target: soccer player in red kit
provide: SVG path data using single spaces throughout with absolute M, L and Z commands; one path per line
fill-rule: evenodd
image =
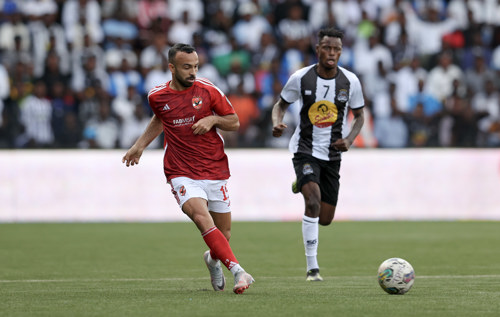
M 172 187 L 172 191 L 183 212 L 195 223 L 209 249 L 204 255 L 204 260 L 210 272 L 212 285 L 215 291 L 222 291 L 225 286 L 225 279 L 221 266 L 221 261 L 233 275 L 235 283 L 233 291 L 238 294 L 242 293 L 255 281 L 241 266 L 234 255 L 229 244 L 231 224 L 230 202 L 227 189 L 227 181 L 230 175 L 227 157 L 225 153 L 222 137 L 218 134 L 217 129 L 232 131 L 239 129 L 239 119 L 233 107 L 224 94 L 208 80 L 196 78 L 198 67 L 198 56 L 193 46 L 178 43 L 168 51 L 169 67 L 173 80 L 149 90 L 148 100 L 154 114 L 147 128 L 121 160 L 128 166 L 138 164 L 144 149 L 164 131 L 165 152 L 164 157 L 164 171 L 167 181 Z

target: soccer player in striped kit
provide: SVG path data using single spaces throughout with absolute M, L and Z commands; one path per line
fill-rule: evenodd
M 154 114 L 147 128 L 121 160 L 128 166 L 138 164 L 141 156 L 146 147 L 163 132 L 165 141 L 164 172 L 168 182 L 172 187 L 172 191 L 183 212 L 195 223 L 209 249 L 203 256 L 210 273 L 212 285 L 215 291 L 225 290 L 225 279 L 221 266 L 221 262 L 233 275 L 235 284 L 232 290 L 238 294 L 243 293 L 255 280 L 241 267 L 229 245 L 231 222 L 230 202 L 227 187 L 227 180 L 230 175 L 227 157 L 225 153 L 222 137 L 218 134 L 217 129 L 231 131 L 239 129 L 239 119 L 233 107 L 222 91 L 206 79 L 196 78 L 198 67 L 198 55 L 192 46 L 185 44 L 176 44 L 169 50 L 168 57 L 172 80 L 150 90 L 148 97 L 149 104 Z
M 364 124 L 364 117 L 363 113 L 364 101 L 360 82 L 356 75 L 344 68 L 339 66 L 338 62 L 342 52 L 342 32 L 332 28 L 326 28 L 318 31 L 318 42 L 316 46 L 317 64 L 307 66 L 298 70 L 292 74 L 283 88 L 279 99 L 272 109 L 273 137 L 280 137 L 287 126 L 282 121 L 289 104 L 300 102 L 300 118 L 299 123 L 289 143 L 289 149 L 294 155 L 292 159 L 297 179 L 292 185 L 292 191 L 296 193 L 301 192 L 305 203 L 305 210 L 302 222 L 302 229 L 307 265 L 306 281 L 322 281 L 317 260 L 318 238 L 318 224 L 329 225 L 333 220 L 338 200 L 341 154 L 349 149 Z M 346 125 L 349 108 L 354 116 L 350 129 Z

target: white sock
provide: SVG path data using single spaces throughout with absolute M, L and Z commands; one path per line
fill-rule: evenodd
M 233 275 L 234 276 L 239 272 L 244 270 L 239 264 L 235 264 L 230 270 L 230 271 Z
M 319 268 L 317 260 L 318 239 L 318 225 L 319 217 L 313 218 L 303 215 L 302 226 L 303 240 L 305 248 L 305 252 L 307 263 L 307 270 Z

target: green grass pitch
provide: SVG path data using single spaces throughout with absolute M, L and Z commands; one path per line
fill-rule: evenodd
M 242 295 L 232 294 L 233 276 L 225 269 L 228 286 L 225 292 L 213 292 L 202 255 L 207 248 L 192 222 L 176 223 L 124 223 L 0 224 L 0 316 L 298 316 L 500 316 L 500 222 L 334 222 L 330 227 L 320 227 L 319 259 L 324 282 L 305 282 L 305 260 L 301 234 L 301 224 L 297 222 L 233 222 L 231 245 L 242 266 L 255 277 L 256 282 Z M 415 269 L 416 279 L 413 288 L 406 295 L 387 295 L 377 284 L 376 273 L 380 262 L 391 257 L 400 257 L 409 261 Z

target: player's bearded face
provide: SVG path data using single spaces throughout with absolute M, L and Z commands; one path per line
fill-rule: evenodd
M 198 56 L 195 52 L 191 53 L 187 53 L 179 52 L 175 58 L 173 75 L 176 81 L 182 86 L 187 88 L 192 86 L 195 82 L 196 76 L 198 69 Z
M 335 37 L 331 37 L 325 36 L 319 43 L 316 48 L 317 53 L 321 66 L 327 69 L 333 69 L 337 67 L 339 58 L 340 58 L 342 51 L 342 43 L 340 38 Z

